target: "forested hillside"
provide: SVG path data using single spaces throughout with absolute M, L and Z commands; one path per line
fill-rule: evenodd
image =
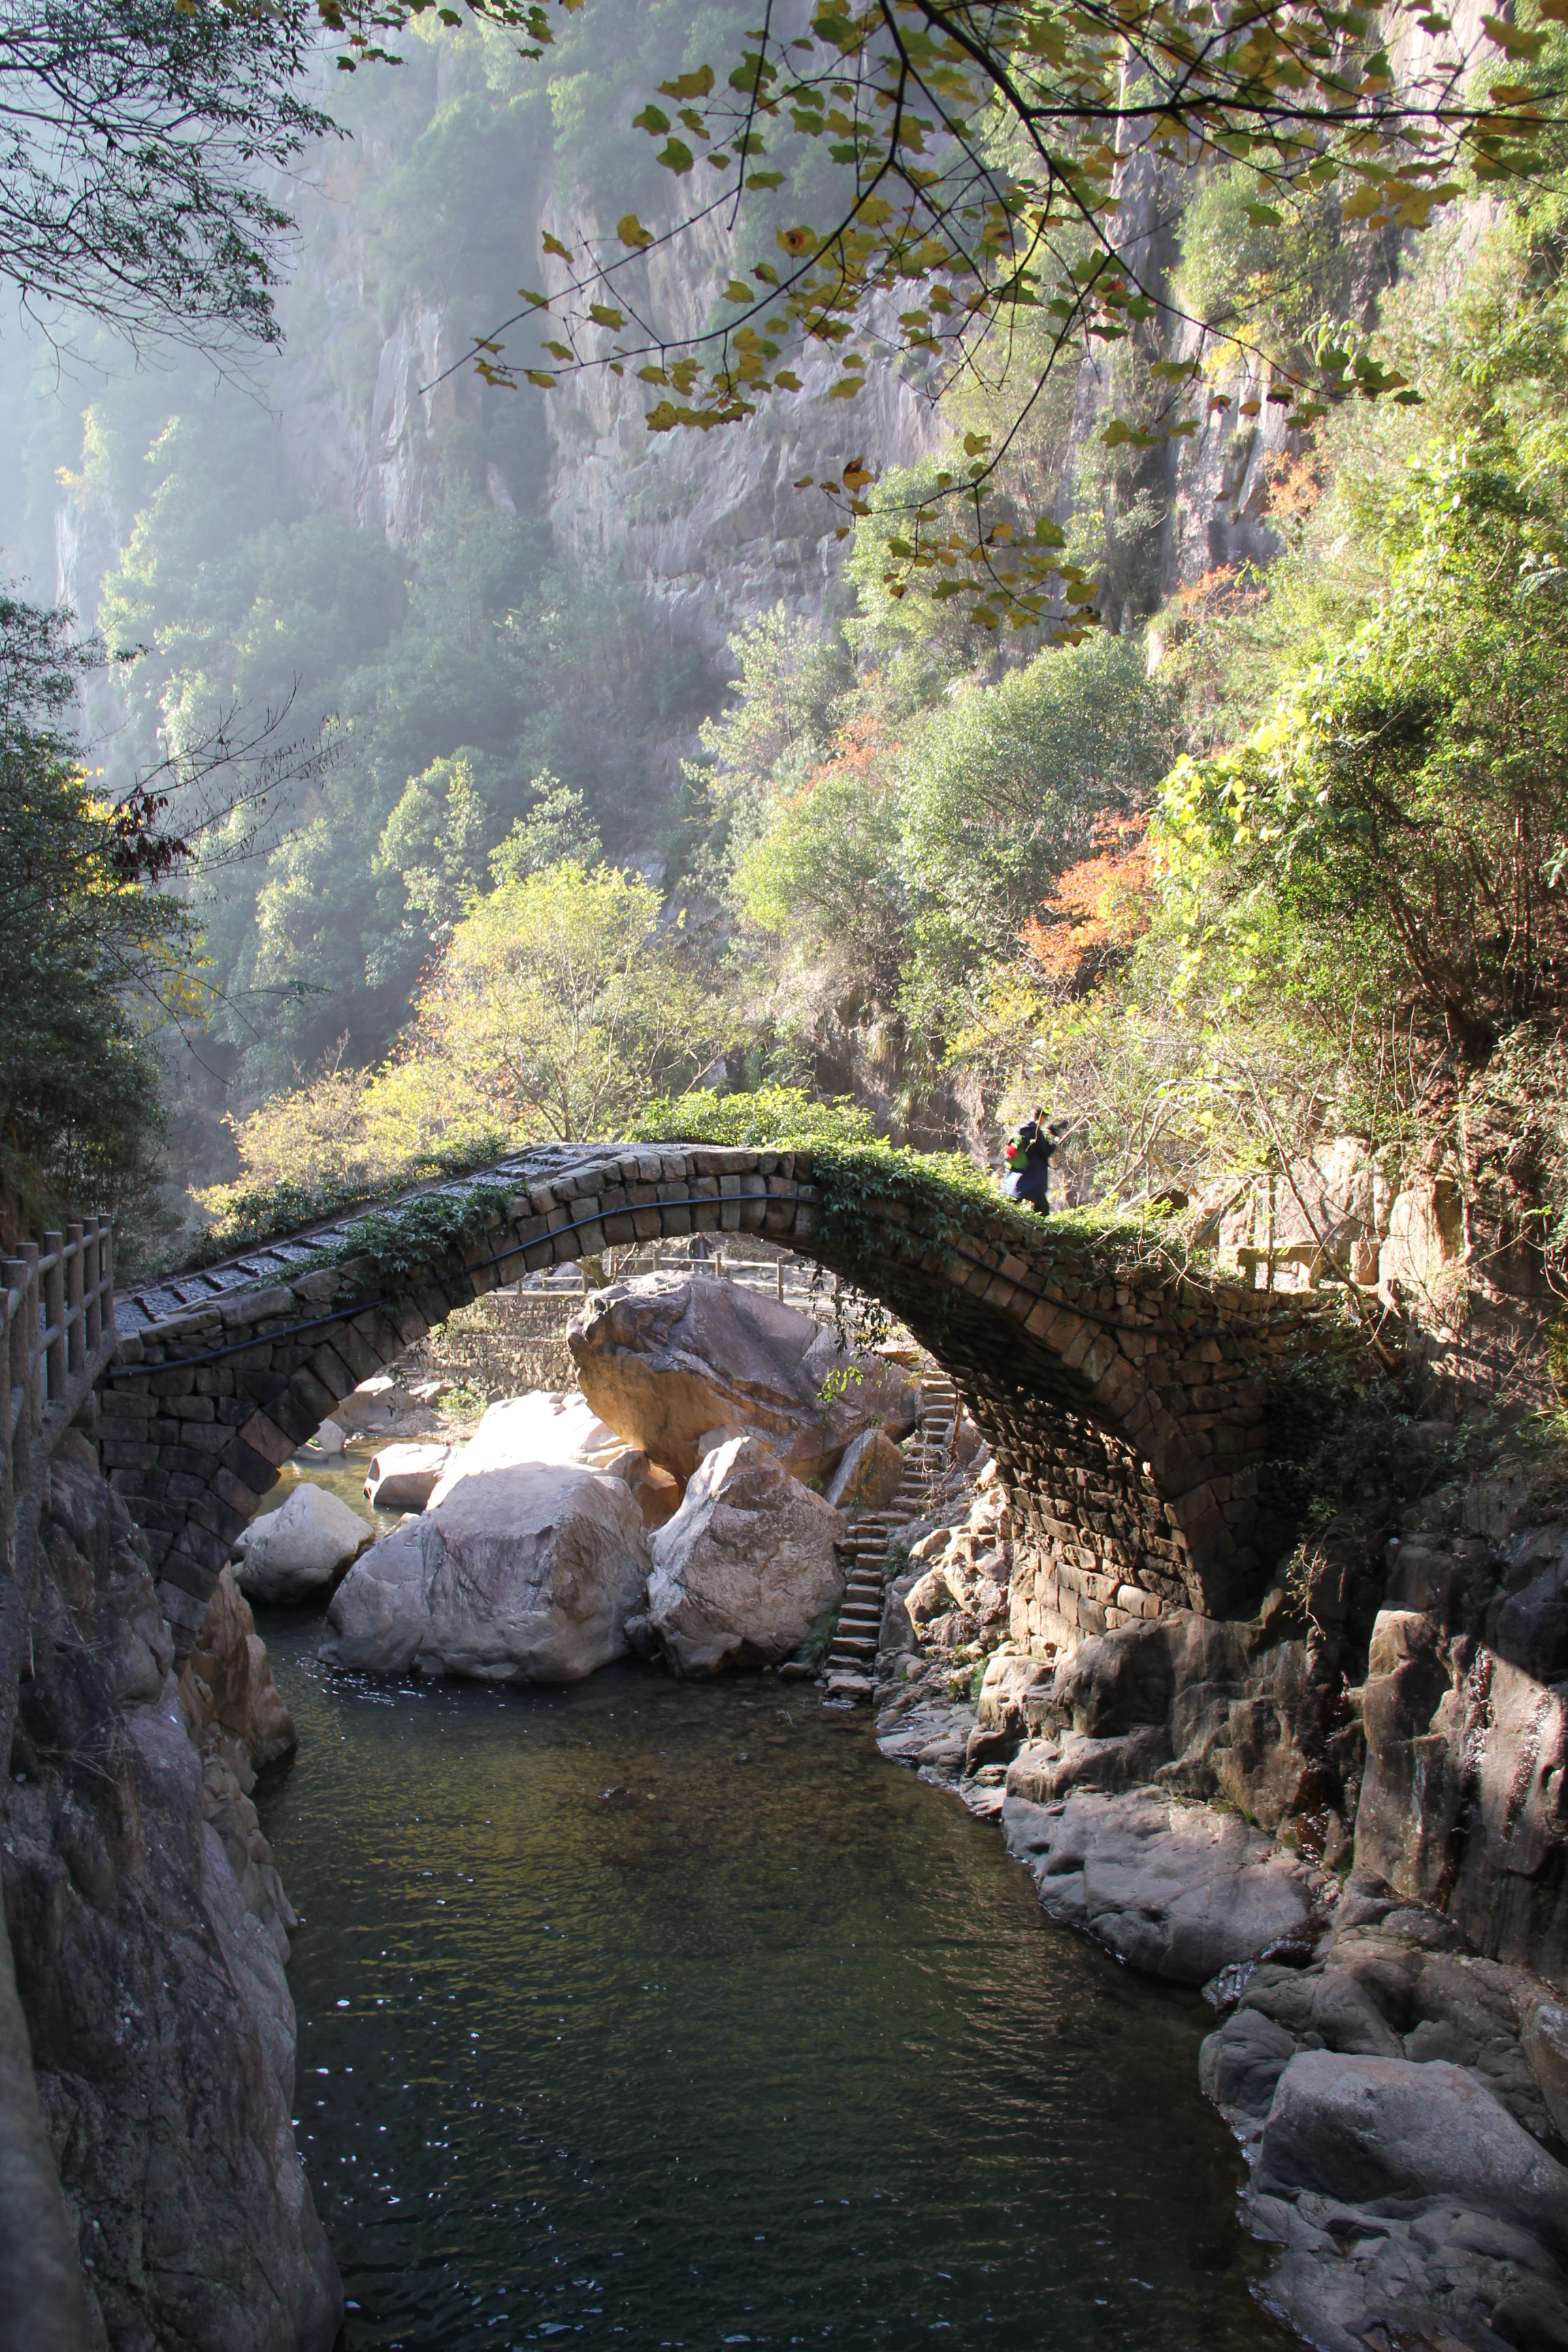
M 873 354 L 853 404 L 831 355 L 751 415 L 696 434 L 649 434 L 634 376 L 597 370 L 542 390 L 510 357 L 475 370 L 470 340 L 516 311 L 520 278 L 553 300 L 574 247 L 610 221 L 668 218 L 670 186 L 631 110 L 737 26 L 652 5 L 602 25 L 590 6 L 536 59 L 494 26 L 410 31 L 403 62 L 326 91 L 349 136 L 318 143 L 289 194 L 300 239 L 279 312 L 286 344 L 221 373 L 190 356 L 135 369 L 104 339 L 67 363 L 12 336 L 5 360 L 24 443 L 3 487 L 12 562 L 61 594 L 116 657 L 86 702 L 89 757 L 119 793 L 167 757 L 264 736 L 247 769 L 170 785 L 185 961 L 121 1018 L 122 1103 L 94 1137 L 12 1118 L 28 1182 L 87 1163 L 135 1210 L 150 1253 L 473 1158 L 511 1138 L 612 1133 L 690 1087 L 854 1096 L 893 1139 L 994 1154 L 999 1122 L 1037 1100 L 1070 1123 L 1069 1180 L 1080 1199 L 1176 1197 L 1346 1135 L 1397 1172 L 1526 1102 L 1501 1150 L 1500 1246 L 1556 1244 L 1563 855 L 1563 219 L 1555 172 L 1465 188 L 1422 226 L 1350 200 L 1331 178 L 1281 208 L 1242 163 L 1180 172 L 1126 157 L 1120 201 L 1157 291 L 1131 334 L 1060 357 L 1017 415 L 1058 327 L 1043 306 L 993 324 L 937 404 L 934 359 Z M 1084 601 L 1043 614 L 904 592 L 907 517 L 976 451 L 1013 541 L 1060 548 Z M 721 306 L 736 255 L 711 227 L 637 264 L 691 333 Z M 1328 352 L 1342 387 L 1310 414 L 1280 389 Z M 156 1053 L 166 1159 L 150 1125 L 147 1049 Z M 742 259 L 788 242 L 765 214 Z M 1547 76 L 1563 35 L 1530 35 Z

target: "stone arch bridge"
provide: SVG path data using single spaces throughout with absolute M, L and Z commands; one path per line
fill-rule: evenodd
M 357 1215 L 119 1300 L 119 1354 L 98 1385 L 103 1466 L 152 1544 L 164 1611 L 182 1651 L 189 1646 L 234 1539 L 288 1459 L 348 1390 L 399 1356 L 454 1309 L 521 1275 L 615 1247 L 700 1232 L 758 1234 L 816 1261 L 886 1303 L 952 1374 L 995 1455 L 1013 1503 L 1015 1629 L 1059 1644 L 1170 1607 L 1226 1614 L 1256 1595 L 1258 1528 L 1271 1373 L 1301 1337 L 1301 1302 L 1184 1267 L 1176 1259 L 959 1193 L 937 1200 L 930 1184 L 872 1183 L 846 1214 L 843 1156 L 679 1144 L 546 1148 L 418 1194 L 361 1224 Z

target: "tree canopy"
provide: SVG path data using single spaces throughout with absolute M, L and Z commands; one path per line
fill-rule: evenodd
M 265 187 L 267 173 L 289 165 L 331 121 L 304 93 L 303 80 L 321 27 L 310 0 L 272 0 L 259 8 L 227 0 L 7 0 L 0 12 L 0 267 L 36 319 L 52 328 L 58 303 L 132 337 L 212 344 L 280 341 L 274 299 L 293 218 Z

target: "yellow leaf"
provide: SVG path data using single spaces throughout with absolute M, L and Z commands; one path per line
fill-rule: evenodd
M 624 313 L 612 306 L 592 303 L 589 307 L 589 315 L 595 323 L 607 328 L 617 330 L 625 326 Z
M 758 299 L 752 289 L 733 278 L 724 289 L 723 299 L 732 302 L 750 304 Z
M 658 85 L 661 94 L 668 95 L 678 100 L 688 100 L 706 96 L 713 88 L 715 77 L 711 67 L 705 62 L 699 69 Z
M 617 225 L 617 235 L 621 242 L 630 247 L 640 249 L 655 241 L 652 233 L 642 225 L 635 213 L 629 213 L 621 218 Z
M 549 372 L 529 369 L 524 372 L 529 382 L 542 388 L 554 388 L 556 382 L 556 376 Z
M 565 260 L 569 263 L 573 260 L 573 256 L 569 248 L 549 232 L 543 232 L 542 244 L 545 251 Z

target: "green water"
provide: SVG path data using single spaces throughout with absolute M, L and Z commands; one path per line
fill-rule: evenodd
M 299 2132 L 318 2204 L 348 2285 L 350 2347 L 469 2352 L 582 2334 L 585 2345 L 905 2347 L 941 2342 L 1033 2352 L 1262 2352 L 1289 2344 L 1251 2299 L 1258 2258 L 1234 2221 L 1237 2156 L 1195 2085 L 1202 2004 L 1131 1979 L 1093 1948 L 1044 1925 L 1027 1877 L 956 1802 L 879 1758 L 864 1715 L 825 1714 L 815 1696 L 757 1679 L 686 1687 L 628 1666 L 560 1693 L 370 1684 L 318 1664 L 316 1617 L 263 1611 L 262 1628 L 302 1736 L 299 1759 L 263 1801 L 263 1822 L 305 1921 L 290 1971 L 300 2018 Z
M 361 1440 L 352 1443 L 341 1454 L 312 1464 L 293 1459 L 284 1464 L 277 1485 L 266 1495 L 253 1517 L 259 1519 L 280 1508 L 300 1484 L 314 1485 L 335 1494 L 379 1533 L 397 1524 L 401 1513 L 377 1511 L 364 1496 L 363 1485 L 377 1447 L 372 1442 Z

